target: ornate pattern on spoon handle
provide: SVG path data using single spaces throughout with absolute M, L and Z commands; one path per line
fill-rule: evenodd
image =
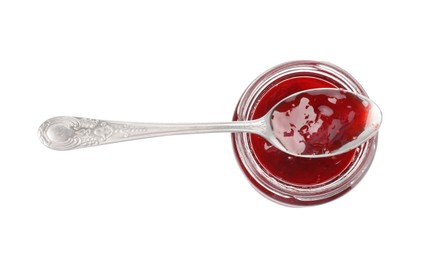
M 141 138 L 140 136 L 150 131 L 147 127 L 132 125 L 124 123 L 77 117 L 55 117 L 46 121 L 39 127 L 38 134 L 43 144 L 50 148 L 57 150 L 67 150 L 116 142 Z
M 237 121 L 221 123 L 178 124 L 135 123 L 127 122 L 109 121 L 76 117 L 55 117 L 46 121 L 40 126 L 38 131 L 39 137 L 44 145 L 52 149 L 59 150 L 69 150 L 86 147 L 152 137 L 182 134 L 206 133 L 219 132 L 248 132 L 260 134 L 264 134 L 266 129 L 266 125 L 263 119 L 251 121 Z

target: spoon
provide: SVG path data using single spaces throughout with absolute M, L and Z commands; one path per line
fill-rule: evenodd
M 380 126 L 382 119 L 381 111 L 375 103 L 366 97 L 355 93 L 338 89 L 322 88 L 298 92 L 280 101 L 268 112 L 261 118 L 249 121 L 237 121 L 221 123 L 178 124 L 138 123 L 100 120 L 77 117 L 54 117 L 44 122 L 39 128 L 39 137 L 44 145 L 54 150 L 68 150 L 118 142 L 153 137 L 184 134 L 222 132 L 246 132 L 260 135 L 280 150 L 293 156 L 310 158 L 329 157 L 352 150 L 368 140 L 376 134 Z

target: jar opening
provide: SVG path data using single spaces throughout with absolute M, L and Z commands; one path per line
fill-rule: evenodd
M 355 150 L 334 158 L 311 159 L 293 158 L 273 148 L 261 137 L 245 133 L 232 134 L 235 152 L 243 170 L 255 188 L 270 199 L 283 204 L 292 205 L 304 205 L 321 203 L 332 199 L 341 195 L 356 184 L 365 173 L 373 158 L 375 152 L 376 136 Z M 267 71 L 254 81 L 247 89 L 241 98 L 234 115 L 234 120 L 248 120 L 255 119 L 263 115 L 277 102 L 292 93 L 312 88 L 339 88 L 367 95 L 361 86 L 346 72 L 332 64 L 310 61 L 296 61 L 279 65 Z

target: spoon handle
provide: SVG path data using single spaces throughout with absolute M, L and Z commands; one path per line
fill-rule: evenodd
M 77 117 L 70 117 L 63 116 L 52 118 L 46 121 L 40 126 L 38 131 L 39 137 L 44 145 L 52 149 L 59 150 L 69 150 L 106 144 L 153 137 L 172 135 L 202 133 L 225 132 L 247 132 L 260 134 L 264 133 L 266 126 L 263 118 L 251 121 L 236 121 L 224 123 L 173 124 L 139 123 L 112 121 L 101 120 Z

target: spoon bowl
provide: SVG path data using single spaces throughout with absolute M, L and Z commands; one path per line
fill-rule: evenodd
M 264 117 L 267 127 L 264 137 L 274 146 L 282 151 L 295 156 L 310 158 L 328 157 L 347 152 L 359 146 L 371 138 L 377 133 L 382 121 L 382 113 L 378 106 L 367 97 L 351 92 L 338 89 L 321 88 L 298 92 L 285 98 L 276 104 Z

